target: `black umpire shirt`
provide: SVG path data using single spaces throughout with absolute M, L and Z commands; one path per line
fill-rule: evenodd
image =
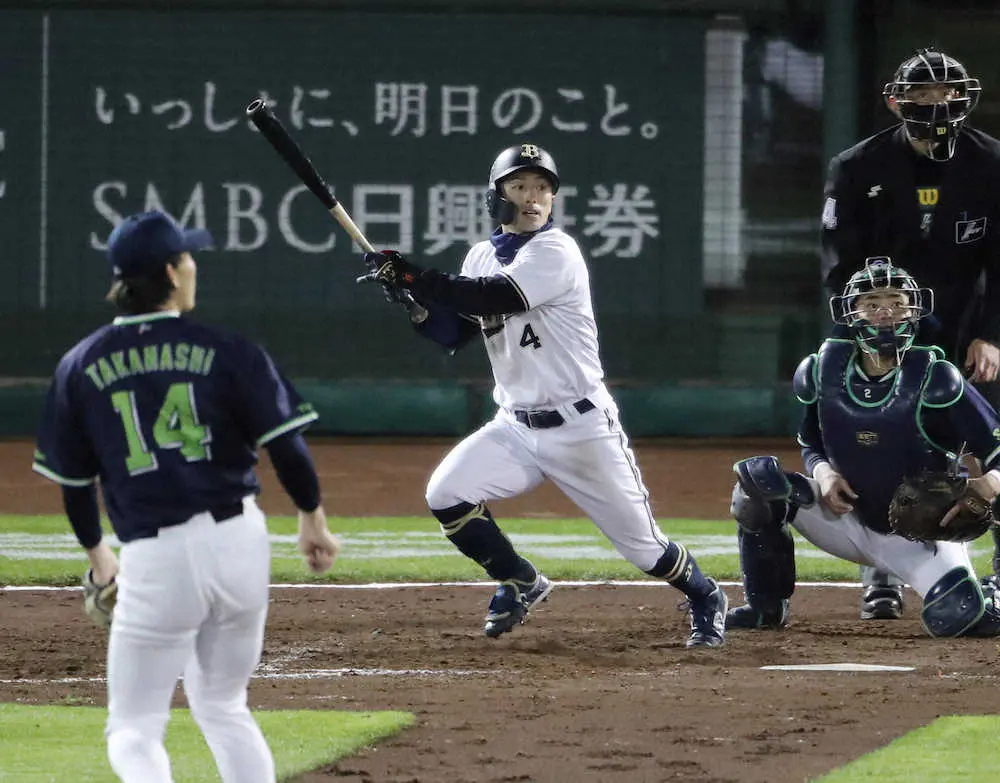
M 937 163 L 913 151 L 901 124 L 869 137 L 831 159 L 825 191 L 822 238 L 824 280 L 832 293 L 840 294 L 852 274 L 864 267 L 865 257 L 885 255 L 914 276 L 919 285 L 934 289 L 936 318 L 940 324 L 940 333 L 932 340 L 961 365 L 966 344 L 975 337 L 1000 345 L 1000 141 L 968 126 L 960 134 L 952 160 Z M 986 290 L 976 312 L 972 312 L 978 280 L 985 269 Z

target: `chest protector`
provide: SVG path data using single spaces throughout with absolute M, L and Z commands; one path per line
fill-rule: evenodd
M 919 423 L 919 407 L 929 368 L 936 357 L 931 349 L 913 348 L 907 351 L 893 376 L 880 382 L 870 381 L 861 374 L 854 359 L 857 348 L 853 341 L 826 340 L 816 356 L 816 383 L 818 415 L 824 448 L 832 467 L 845 478 L 858 495 L 854 511 L 865 526 L 880 532 L 889 532 L 888 509 L 891 498 L 905 475 L 915 475 L 926 469 L 942 470 L 947 465 L 947 456 L 926 438 Z

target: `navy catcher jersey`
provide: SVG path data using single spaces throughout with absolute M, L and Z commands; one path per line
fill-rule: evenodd
M 900 366 L 878 380 L 864 377 L 856 361 L 857 347 L 853 340 L 826 340 L 818 353 L 804 360 L 795 376 L 795 391 L 800 400 L 808 406 L 799 435 L 810 474 L 819 459 L 824 459 L 845 478 L 858 495 L 855 507 L 860 522 L 875 530 L 888 533 L 888 505 L 903 477 L 919 475 L 923 470 L 945 470 L 957 451 L 966 447 L 982 461 L 984 470 L 991 470 L 1000 462 L 1000 426 L 995 413 L 976 390 L 966 384 L 953 364 L 938 358 L 940 349 L 915 347 L 905 353 Z
M 318 416 L 300 397 L 264 350 L 243 338 L 186 320 L 174 311 L 117 318 L 74 346 L 59 362 L 49 389 L 33 469 L 62 485 L 85 486 L 100 478 L 105 505 L 117 537 L 124 542 L 149 535 L 210 508 L 233 503 L 260 490 L 254 470 L 257 448 L 288 432 L 301 430 Z

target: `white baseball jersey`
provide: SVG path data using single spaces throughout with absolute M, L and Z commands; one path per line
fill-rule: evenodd
M 474 278 L 502 274 L 511 279 L 529 308 L 525 313 L 482 321 L 484 336 L 495 379 L 494 399 L 501 407 L 494 418 L 453 448 L 432 474 L 425 494 L 430 509 L 446 509 L 461 503 L 473 504 L 517 496 L 550 479 L 596 524 L 621 554 L 642 571 L 652 570 L 666 553 L 669 543 L 651 512 L 649 496 L 611 394 L 604 385 L 587 268 L 577 243 L 563 231 L 553 228 L 536 234 L 519 249 L 512 262 L 502 267 L 489 240 L 471 247 L 462 266 L 462 275 Z M 517 418 L 518 411 L 551 409 L 562 416 L 562 424 L 535 429 Z M 582 410 L 572 404 L 585 400 L 591 404 Z M 688 560 L 683 554 L 678 571 Z
M 553 228 L 534 235 L 517 253 L 513 261 L 506 266 L 501 265 L 489 240 L 473 245 L 463 262 L 461 275 L 474 278 L 502 274 L 512 281 L 529 309 L 523 314 L 480 318 L 495 381 L 494 400 L 502 407 L 527 409 L 553 407 L 579 400 L 599 386 L 604 374 L 599 355 L 597 331 L 593 310 L 588 269 L 576 241 L 560 229 Z

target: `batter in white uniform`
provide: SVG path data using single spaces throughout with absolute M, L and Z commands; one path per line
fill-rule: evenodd
M 703 575 L 691 553 L 662 533 L 650 509 L 648 493 L 619 418 L 615 401 L 604 384 L 587 265 L 575 240 L 551 223 L 551 210 L 560 182 L 553 157 L 535 144 L 522 144 L 501 151 L 491 169 L 486 201 L 488 212 L 501 225 L 489 238 L 470 248 L 459 276 L 424 270 L 391 251 L 365 255 L 372 272 L 360 281 L 381 283 L 389 301 L 399 300 L 404 289 L 429 310 L 429 317 L 415 327 L 423 335 L 453 351 L 481 332 L 495 376 L 494 398 L 499 408 L 495 418 L 456 446 L 433 472 L 426 491 L 428 505 L 452 543 L 500 583 L 486 614 L 485 634 L 496 638 L 524 621 L 530 609 L 548 596 L 553 584 L 516 550 L 497 525 L 487 505 L 491 499 L 518 496 L 550 479 L 589 516 L 623 556 L 644 572 L 667 580 L 689 597 L 692 630 L 687 647 L 722 645 L 727 598 L 714 580 Z

